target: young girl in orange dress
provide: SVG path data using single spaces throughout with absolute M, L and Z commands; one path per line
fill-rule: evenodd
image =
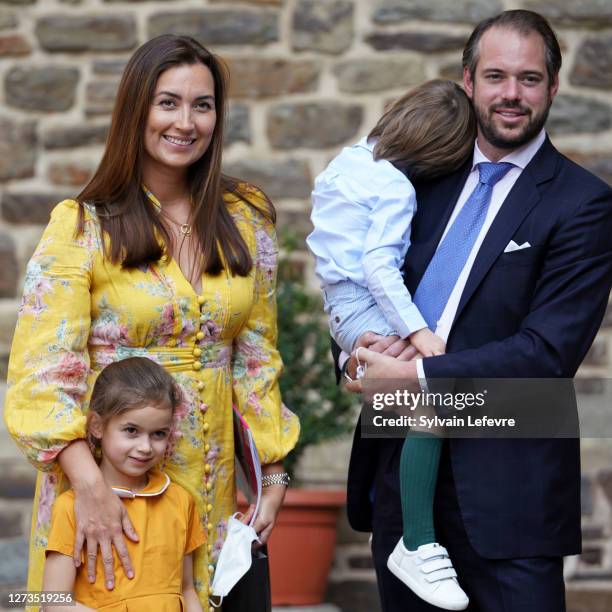
M 72 591 L 76 602 L 65 610 L 103 610 L 107 612 L 181 612 L 203 612 L 194 587 L 192 552 L 204 543 L 206 539 L 191 495 L 159 469 L 159 465 L 167 455 L 173 436 L 173 416 L 182 396 L 171 375 L 148 358 L 134 357 L 108 365 L 99 375 L 93 389 L 88 417 L 88 437 L 98 459 L 101 472 L 116 494 L 123 499 L 128 515 L 140 538 L 137 542 L 128 541 L 128 548 L 136 574 L 131 581 L 120 570 L 115 572 L 116 582 L 112 591 L 104 583 L 104 564 L 111 564 L 118 570 L 121 562 L 116 553 L 110 558 L 97 557 L 98 569 L 95 581 L 90 580 L 85 562 L 76 568 L 73 559 L 76 534 L 73 489 L 66 491 L 55 502 L 47 547 L 43 585 L 45 591 Z M 87 551 L 87 555 L 97 556 L 95 551 Z M 58 612 L 62 609 L 54 606 L 52 610 Z

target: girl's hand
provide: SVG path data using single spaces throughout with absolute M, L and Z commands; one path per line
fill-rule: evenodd
M 411 343 L 423 357 L 428 357 L 445 354 L 446 344 L 440 337 L 435 334 L 428 328 L 423 328 L 411 334 L 409 338 Z
M 186 606 L 186 612 L 203 612 L 203 610 L 195 588 L 193 576 L 193 563 L 192 554 L 184 556 L 183 569 L 182 591 Z
M 134 573 L 123 535 L 124 532 L 132 541 L 137 542 L 138 538 L 129 518 L 125 506 L 100 476 L 91 486 L 81 486 L 75 489 L 74 509 L 76 521 L 76 534 L 73 557 L 76 567 L 80 565 L 81 554 L 84 544 L 86 545 L 88 578 L 90 583 L 95 582 L 98 547 L 103 558 L 106 588 L 110 590 L 114 587 L 113 555 L 112 546 L 116 550 L 127 577 L 133 579 Z

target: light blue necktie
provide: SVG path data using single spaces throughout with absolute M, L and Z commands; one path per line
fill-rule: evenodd
M 479 174 L 479 182 L 467 200 L 433 256 L 417 288 L 413 300 L 431 330 L 435 331 L 436 327 L 460 274 L 463 269 L 484 222 L 491 199 L 494 185 L 514 166 L 510 163 L 497 163 L 483 162 L 478 164 Z

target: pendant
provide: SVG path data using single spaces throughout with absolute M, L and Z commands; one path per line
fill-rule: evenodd
M 190 225 L 185 223 L 180 225 L 180 230 L 183 235 L 187 236 L 191 234 L 191 227 Z

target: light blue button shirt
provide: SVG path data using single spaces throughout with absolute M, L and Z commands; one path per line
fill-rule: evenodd
M 403 338 L 427 326 L 406 289 L 401 272 L 409 243 L 410 227 L 416 208 L 415 190 L 405 175 L 386 160 L 374 161 L 372 152 L 375 143 L 364 138 L 356 144 L 343 150 L 316 179 L 312 197 L 313 204 L 312 219 L 314 229 L 307 239 L 307 244 L 314 255 L 316 272 L 324 291 L 329 287 L 349 281 L 367 289 L 373 297 L 385 320 Z M 363 328 L 358 335 L 369 330 Z

